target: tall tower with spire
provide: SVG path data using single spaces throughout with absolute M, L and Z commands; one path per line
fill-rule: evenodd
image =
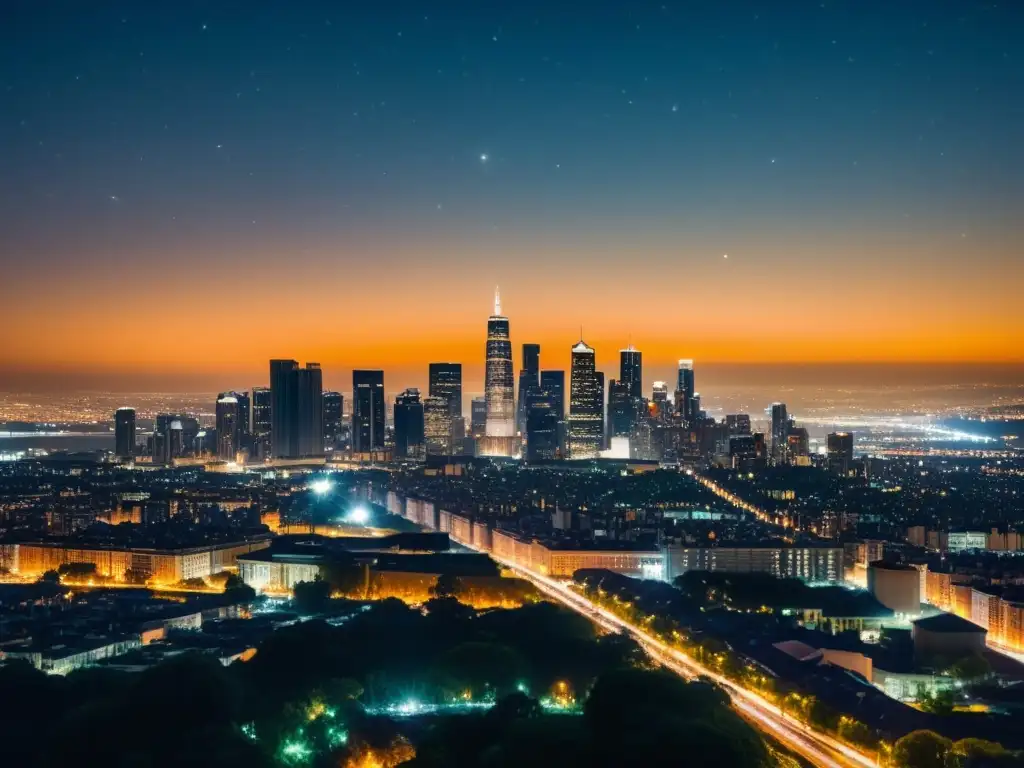
M 516 434 L 513 362 L 508 318 L 501 314 L 500 290 L 496 288 L 494 299 L 494 314 L 489 317 L 487 327 L 485 382 L 486 421 L 484 444 L 481 451 L 484 455 L 510 456 L 518 452 L 512 448 Z

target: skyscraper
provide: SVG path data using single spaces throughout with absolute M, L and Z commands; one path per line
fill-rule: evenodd
M 452 455 L 452 418 L 450 414 L 450 403 L 445 397 L 432 396 L 427 398 L 423 401 L 424 441 L 427 453 L 431 455 Z
M 611 438 L 620 437 L 629 437 L 632 431 L 635 412 L 634 399 L 630 394 L 630 381 L 610 379 L 608 389 L 608 415 L 607 419 L 608 433 Z
M 602 447 L 603 437 L 603 408 L 601 388 L 595 365 L 595 350 L 589 346 L 581 339 L 572 349 L 568 435 L 568 446 L 569 454 L 572 459 L 596 458 Z
M 461 418 L 463 413 L 462 402 L 462 367 L 461 363 L 438 362 L 429 364 L 429 389 L 428 393 L 430 397 L 443 397 L 449 404 L 450 415 L 454 419 Z
M 565 372 L 561 370 L 547 370 L 541 371 L 540 378 L 541 384 L 540 389 L 550 400 L 557 418 L 557 444 L 560 454 L 564 457 L 567 452 L 567 437 L 565 405 L 566 401 Z
M 541 384 L 541 390 L 549 394 L 551 398 L 556 413 L 560 422 L 565 419 L 565 372 L 561 370 L 546 370 L 541 372 L 540 378 Z
M 629 347 L 620 351 L 620 372 L 619 381 L 625 383 L 630 397 L 638 399 L 643 396 L 642 387 L 642 353 L 631 345 Z
M 526 410 L 526 460 L 532 462 L 555 459 L 559 448 L 559 425 L 561 420 L 554 404 L 552 395 L 541 388 L 528 395 Z
M 606 426 L 605 421 L 607 410 L 605 380 L 605 375 L 603 371 L 595 371 L 595 376 L 597 383 L 598 394 L 597 395 L 601 416 L 601 423 L 600 446 L 602 450 L 608 447 L 606 436 Z
M 477 440 L 482 439 L 486 433 L 486 428 L 487 406 L 485 397 L 474 397 L 471 402 L 471 436 Z
M 238 400 L 233 393 L 227 392 L 219 395 L 215 405 L 215 411 L 217 435 L 217 447 L 216 451 L 218 458 L 230 461 L 234 460 L 239 449 L 239 415 Z
M 323 456 L 323 413 L 322 372 L 318 363 L 310 362 L 300 368 L 296 360 L 270 360 L 271 404 L 271 439 L 273 455 L 277 458 L 304 458 Z
M 252 403 L 251 426 L 254 453 L 261 458 L 265 458 L 271 455 L 271 432 L 272 428 L 271 409 L 272 397 L 270 388 L 260 387 L 253 387 L 251 393 Z
M 751 422 L 748 414 L 727 414 L 726 419 L 727 428 L 729 436 L 751 435 Z
M 854 458 L 854 441 L 852 433 L 846 432 L 836 432 L 827 434 L 827 458 L 829 469 L 834 472 L 844 475 L 848 474 Z
M 396 397 L 394 408 L 394 424 L 395 458 L 422 458 L 424 451 L 425 427 L 424 407 L 421 401 L 419 388 L 408 388 Z
M 687 425 L 692 427 L 698 415 L 693 412 L 695 391 L 695 385 L 693 361 L 688 359 L 680 359 L 678 363 L 677 384 L 675 394 L 675 400 L 676 412 Z
M 271 417 L 271 438 L 273 457 L 292 457 L 293 435 L 295 419 L 295 399 L 293 374 L 298 368 L 298 362 L 290 359 L 271 359 L 270 364 Z
M 385 417 L 384 374 L 382 370 L 353 370 L 353 425 L 352 430 L 353 450 L 356 454 L 383 450 L 385 442 Z M 416 389 L 417 399 L 420 393 Z
M 666 421 L 669 417 L 669 408 L 667 383 L 663 381 L 653 381 L 652 399 L 652 403 L 656 412 L 656 415 L 659 421 Z
M 484 440 L 480 450 L 481 455 L 500 456 L 514 456 L 517 452 L 516 443 L 514 386 L 513 367 L 508 318 L 501 314 L 500 294 L 495 290 L 494 314 L 489 317 L 487 328 L 485 385 L 485 396 L 487 407 L 487 417 Z
M 772 459 L 776 464 L 785 464 L 787 460 L 788 446 L 788 433 L 790 424 L 788 415 L 787 406 L 783 403 L 774 403 L 771 407 L 771 422 L 770 433 L 771 443 L 770 448 Z
M 119 458 L 125 459 L 133 457 L 135 453 L 136 429 L 136 413 L 134 409 L 129 407 L 122 407 L 117 409 L 114 416 L 115 426 L 115 455 Z
M 540 384 L 540 371 L 539 367 L 540 353 L 540 344 L 527 343 L 522 345 L 522 365 L 519 376 L 517 410 L 517 430 L 525 435 L 526 427 L 526 417 L 527 403 L 531 395 L 539 390 Z
M 342 428 L 344 400 L 342 393 L 334 391 L 323 391 L 323 400 L 324 443 L 326 448 L 334 449 Z

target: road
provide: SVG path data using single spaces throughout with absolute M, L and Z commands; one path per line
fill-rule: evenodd
M 705 676 L 713 680 L 727 692 L 739 714 L 760 730 L 766 733 L 814 765 L 829 768 L 877 768 L 877 761 L 824 734 L 815 732 L 762 697 L 737 685 L 725 678 L 702 666 L 686 655 L 668 646 L 639 627 L 622 619 L 568 588 L 565 584 L 538 574 L 501 558 L 496 558 L 492 558 L 532 583 L 543 594 L 588 618 L 600 627 L 613 632 L 624 631 L 630 634 L 652 658 L 686 679 Z

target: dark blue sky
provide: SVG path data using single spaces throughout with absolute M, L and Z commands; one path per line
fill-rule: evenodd
M 104 323 L 117 318 L 76 297 L 80 291 L 131 285 L 142 293 L 161 282 L 193 284 L 185 310 L 194 310 L 207 281 L 245 265 L 274 274 L 283 261 L 305 278 L 327 265 L 340 270 L 339 285 L 374 277 L 369 264 L 397 271 L 441 264 L 465 292 L 501 281 L 526 312 L 524 270 L 556 262 L 564 276 L 615 261 L 624 249 L 637 264 L 666 278 L 711 281 L 723 253 L 736 250 L 736 284 L 745 303 L 793 284 L 810 294 L 895 261 L 900 294 L 915 301 L 959 295 L 999 308 L 1005 281 L 1018 278 L 1024 191 L 1024 4 L 936 1 L 517 3 L 150 3 L 7 2 L 0 18 L 0 257 L 11 301 L 24 312 L 31 293 L 59 276 L 60 313 Z M 13 364 L 46 366 L 60 323 L 51 317 L 34 338 L 16 345 Z M 589 288 L 613 291 L 621 275 L 613 270 Z M 957 262 L 978 279 L 976 285 L 955 285 Z M 635 322 L 635 334 L 666 319 Z M 140 362 L 118 352 L 108 364 Z M 884 318 L 902 328 L 909 316 Z

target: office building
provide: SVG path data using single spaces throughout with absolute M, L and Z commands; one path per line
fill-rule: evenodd
M 296 360 L 274 359 L 270 361 L 271 415 L 271 440 L 274 457 L 287 457 L 292 455 L 293 441 L 293 433 L 296 417 L 295 413 L 296 399 L 294 388 L 296 381 L 293 374 L 299 367 Z
M 678 364 L 675 398 L 676 414 L 689 426 L 693 426 L 698 416 L 693 410 L 696 393 L 693 360 L 687 359 L 679 359 Z
M 844 475 L 849 473 L 853 463 L 854 453 L 854 441 L 852 433 L 846 432 L 836 432 L 827 434 L 826 444 L 827 448 L 827 460 L 830 471 Z
M 324 456 L 324 426 L 322 372 L 319 363 L 307 362 L 305 366 L 295 371 L 296 412 L 296 428 L 293 434 L 295 442 L 294 456 L 304 458 Z
M 462 400 L 462 367 L 461 363 L 438 362 L 429 364 L 429 397 L 440 397 L 445 399 L 449 404 L 450 415 L 453 420 L 461 419 L 463 415 Z
M 636 399 L 642 398 L 642 353 L 631 345 L 625 349 L 620 350 L 620 370 L 619 381 L 625 384 L 630 397 Z
M 344 398 L 342 393 L 334 391 L 323 391 L 323 400 L 324 445 L 331 450 L 335 448 L 342 430 Z
M 727 414 L 726 419 L 727 431 L 730 436 L 738 436 L 751 435 L 751 422 L 748 414 Z
M 480 440 L 486 435 L 486 428 L 487 406 L 485 397 L 474 397 L 471 402 L 471 435 L 474 440 Z
M 541 372 L 540 379 L 541 390 L 550 396 L 555 411 L 560 421 L 565 419 L 565 372 L 561 370 L 546 370 Z
M 601 426 L 600 445 L 602 450 L 607 447 L 606 433 L 607 431 L 605 421 L 607 410 L 605 376 L 603 371 L 596 371 L 595 375 L 597 383 L 598 393 L 598 399 L 601 415 Z
M 786 464 L 788 460 L 788 435 L 790 424 L 787 407 L 784 403 L 774 403 L 771 407 L 770 446 L 772 461 L 778 465 Z
M 219 394 L 215 407 L 215 412 L 217 436 L 216 454 L 221 460 L 234 461 L 239 450 L 240 425 L 239 403 L 233 392 Z
M 608 409 L 607 423 L 608 433 L 611 438 L 622 437 L 628 437 L 632 434 L 636 412 L 635 401 L 631 394 L 630 381 L 610 379 L 608 390 Z
M 798 578 L 806 582 L 838 583 L 844 581 L 843 547 L 815 546 L 771 546 L 730 544 L 716 547 L 701 547 L 669 546 L 666 550 L 666 580 L 671 581 L 687 571 L 702 571 L 748 573 L 764 573 L 781 578 Z
M 810 453 L 809 446 L 809 434 L 806 428 L 794 426 L 790 425 L 787 435 L 787 455 L 789 462 L 798 465 L 810 465 L 809 457 Z
M 323 455 L 324 428 L 323 423 L 322 371 L 318 363 L 310 362 L 301 368 L 296 360 L 270 360 L 271 404 L 271 444 L 274 458 L 311 458 Z
M 562 419 L 558 412 L 554 397 L 543 389 L 531 394 L 527 404 L 526 437 L 526 458 L 528 462 L 535 462 L 555 459 L 559 452 L 559 429 Z
M 136 432 L 136 413 L 134 409 L 129 407 L 122 407 L 117 409 L 114 416 L 115 428 L 115 454 L 118 458 L 125 459 L 131 458 L 135 455 Z
M 452 443 L 452 417 L 450 413 L 450 403 L 446 398 L 438 396 L 430 396 L 425 399 L 422 406 L 424 429 L 424 443 L 427 455 L 449 455 L 453 454 Z
M 603 396 L 601 385 L 595 365 L 595 350 L 589 346 L 581 339 L 571 350 L 570 396 L 568 426 L 568 451 L 571 459 L 585 459 L 596 458 L 603 447 Z
M 253 453 L 260 458 L 268 458 L 271 454 L 271 437 L 272 429 L 271 406 L 272 400 L 271 389 L 264 387 L 253 387 L 251 394 L 252 407 L 251 412 L 251 430 L 253 445 Z
M 353 370 L 352 440 L 354 453 L 360 454 L 383 450 L 385 445 L 385 420 L 386 414 L 384 390 L 384 372 L 380 370 Z M 417 399 L 420 391 L 416 390 Z
M 520 433 L 525 434 L 526 428 L 526 417 L 527 403 L 531 395 L 539 390 L 540 384 L 540 344 L 527 343 L 522 345 L 522 367 L 519 374 L 517 412 L 517 429 Z
M 500 295 L 496 289 L 495 296 L 494 314 L 488 319 L 486 353 L 485 388 L 485 396 L 487 407 L 487 417 L 485 433 L 487 437 L 511 437 L 515 435 L 514 414 L 514 394 L 513 367 L 508 318 L 501 314 Z
M 425 453 L 425 422 L 424 405 L 420 397 L 420 389 L 408 388 L 396 397 L 394 408 L 394 438 L 395 444 L 394 453 L 396 458 L 403 459 L 415 459 L 422 458 Z M 443 398 L 429 398 L 443 403 Z
M 518 451 L 516 444 L 515 404 L 513 366 L 509 321 L 502 313 L 499 292 L 495 290 L 494 313 L 489 317 L 487 327 L 485 385 L 485 397 L 487 410 L 485 436 L 480 445 L 480 454 L 487 456 L 514 456 Z
M 653 381 L 652 402 L 655 417 L 660 421 L 667 421 L 671 415 L 671 410 L 669 406 L 667 383 L 663 381 Z

